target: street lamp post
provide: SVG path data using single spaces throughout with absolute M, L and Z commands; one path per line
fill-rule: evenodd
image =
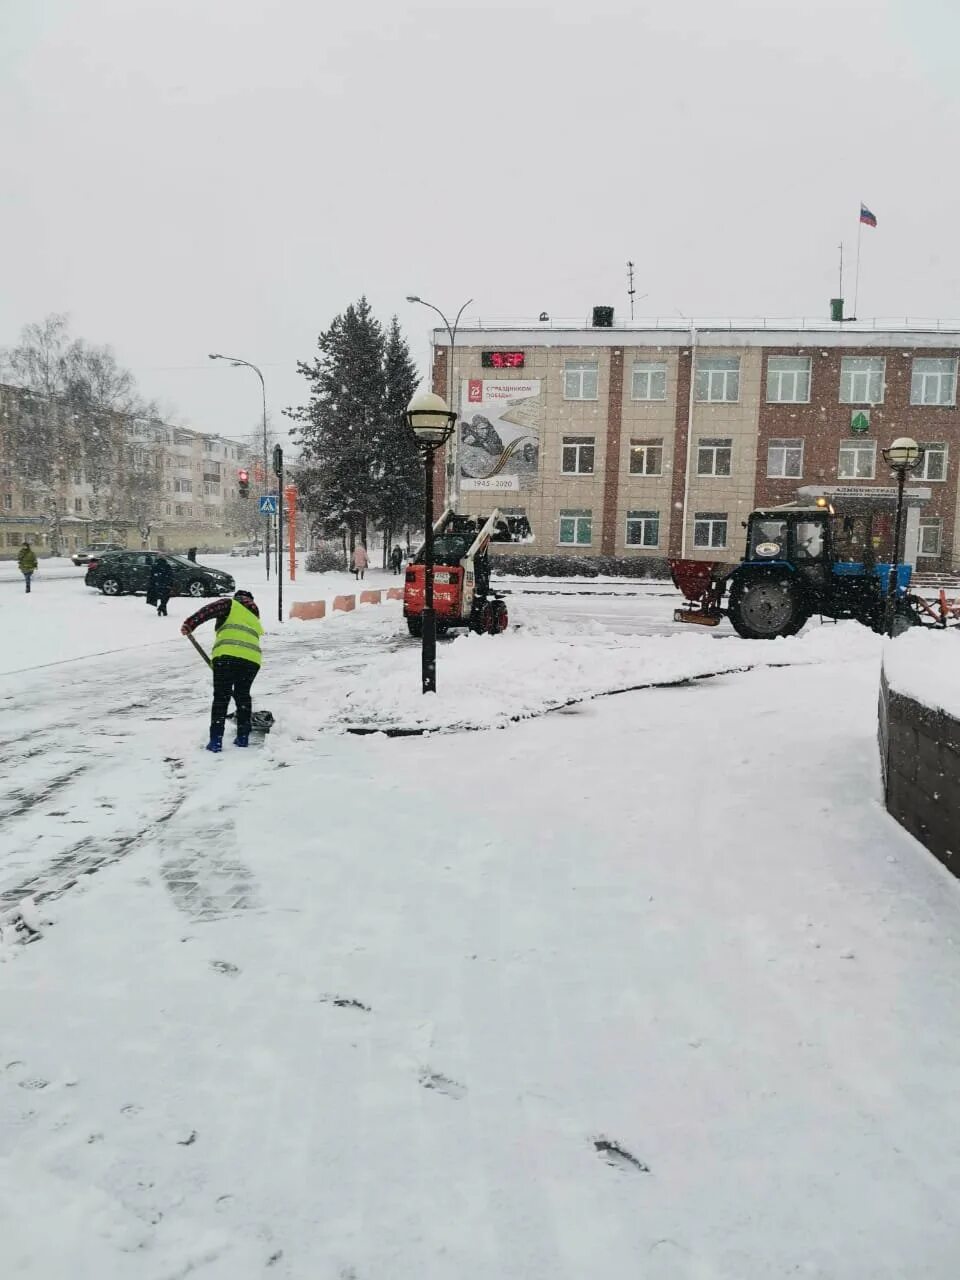
M 211 353 L 208 358 L 212 360 L 227 360 L 235 367 L 246 367 L 252 369 L 257 375 L 261 383 L 262 399 L 263 463 L 263 484 L 265 489 L 268 482 L 268 449 L 266 404 L 264 379 L 261 370 L 255 365 L 242 359 L 217 353 Z M 270 515 L 265 514 L 264 537 L 266 572 L 267 582 L 270 577 Z M 278 548 L 278 567 L 280 553 Z
M 442 320 L 450 340 L 450 348 L 447 363 L 447 405 L 456 412 L 455 405 L 453 366 L 455 339 L 459 323 L 465 309 L 472 303 L 473 299 L 469 299 L 461 305 L 452 326 L 444 313 L 439 308 L 416 295 L 408 295 L 406 300 L 411 303 L 422 305 L 434 311 Z M 455 446 L 454 453 L 454 468 L 452 481 L 446 485 L 447 498 L 452 498 L 456 492 L 457 482 L 456 471 L 457 451 Z
M 434 608 L 433 519 L 433 496 L 434 462 L 436 451 L 446 443 L 453 429 L 457 414 L 451 410 L 440 396 L 428 391 L 414 393 L 405 414 L 407 423 L 416 435 L 418 447 L 424 455 L 425 485 L 424 590 L 424 603 L 422 617 L 422 690 L 424 694 L 436 691 L 436 625 Z
M 884 623 L 884 632 L 889 636 L 893 635 L 901 536 L 905 481 L 907 473 L 915 470 L 923 460 L 924 450 L 913 438 L 902 437 L 894 440 L 890 447 L 882 450 L 884 460 L 896 474 L 898 487 L 894 539 L 887 593 Z

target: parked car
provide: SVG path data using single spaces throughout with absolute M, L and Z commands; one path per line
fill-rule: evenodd
M 260 546 L 256 543 L 244 543 L 233 546 L 230 551 L 231 557 L 248 557 L 260 555 Z
M 231 575 L 190 561 L 184 557 L 167 553 L 122 551 L 109 553 L 89 561 L 84 585 L 98 589 L 108 597 L 147 592 L 152 564 L 158 559 L 165 559 L 173 569 L 172 595 L 197 597 L 232 594 L 235 589 L 235 580 Z
M 106 553 L 123 551 L 126 549 L 119 544 L 104 542 L 95 542 L 85 549 L 77 551 L 70 557 L 75 566 L 80 567 L 87 565 L 91 559 L 98 558 Z

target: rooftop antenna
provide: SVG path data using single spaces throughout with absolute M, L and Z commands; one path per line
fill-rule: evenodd
M 634 302 L 635 296 L 634 273 L 634 262 L 628 260 L 627 264 L 628 276 L 628 295 L 630 302 L 630 314 L 631 324 L 634 320 Z

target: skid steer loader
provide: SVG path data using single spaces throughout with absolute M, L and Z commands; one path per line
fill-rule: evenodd
M 448 507 L 434 525 L 433 557 L 434 569 L 434 607 L 438 635 L 452 628 L 467 628 L 479 633 L 499 634 L 507 628 L 509 619 L 505 600 L 490 585 L 489 546 L 491 542 L 507 542 L 514 541 L 506 518 L 496 508 L 489 517 L 459 515 Z M 422 635 L 425 577 L 424 552 L 422 547 L 406 570 L 403 610 L 411 636 Z

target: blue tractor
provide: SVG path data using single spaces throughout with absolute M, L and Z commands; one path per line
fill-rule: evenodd
M 726 615 L 740 637 L 763 640 L 795 634 L 814 614 L 833 619 L 853 619 L 879 632 L 883 632 L 891 564 L 878 558 L 880 519 L 875 513 L 838 514 L 823 500 L 815 505 L 757 509 L 748 517 L 745 555 L 739 564 L 683 559 L 670 561 L 672 577 L 688 602 L 674 614 L 676 620 L 715 627 Z M 924 622 L 922 603 L 907 594 L 912 566 L 898 565 L 894 607 L 894 632 Z

